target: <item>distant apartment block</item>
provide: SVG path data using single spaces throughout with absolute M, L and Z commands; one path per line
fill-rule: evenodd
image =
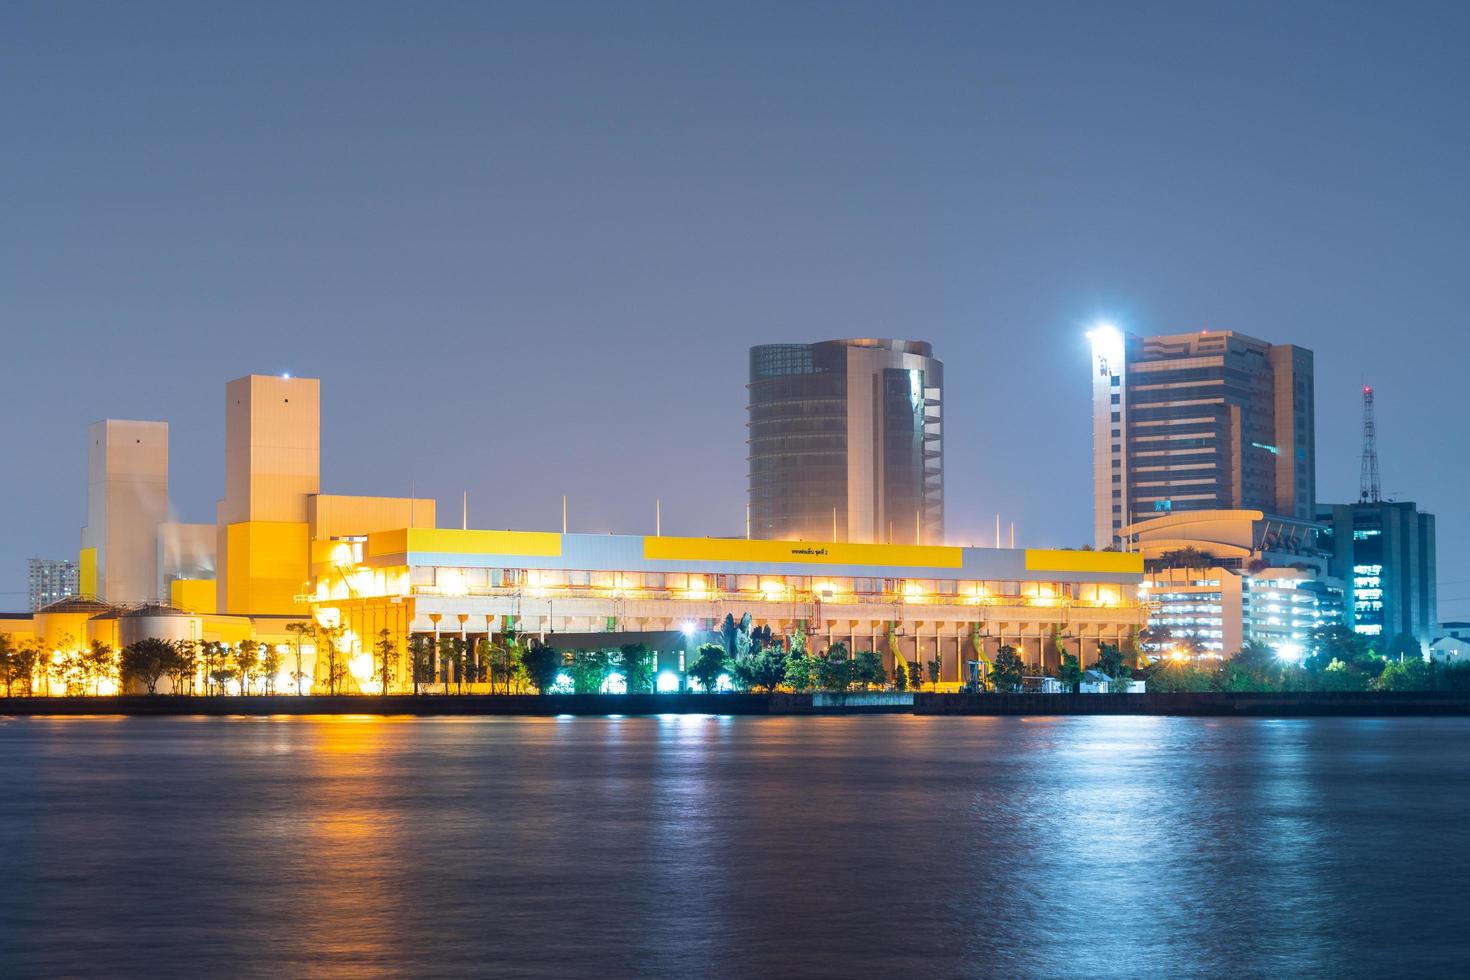
M 33 612 L 60 599 L 79 594 L 79 563 L 73 560 L 32 558 L 28 562 L 28 585 L 29 607 Z

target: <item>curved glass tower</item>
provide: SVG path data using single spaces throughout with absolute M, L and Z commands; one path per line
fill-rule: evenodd
M 942 449 L 941 445 L 942 365 L 926 342 L 892 339 L 861 338 L 806 344 L 766 344 L 751 348 L 748 391 L 749 497 L 753 538 L 938 545 L 944 538 Z

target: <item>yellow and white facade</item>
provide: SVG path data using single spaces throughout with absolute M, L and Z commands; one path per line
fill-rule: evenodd
M 126 629 L 163 628 L 170 637 L 235 644 L 245 639 L 296 648 L 302 626 L 332 627 L 349 668 L 348 689 L 370 690 L 374 647 L 385 629 L 399 658 L 397 687 L 411 687 L 405 652 L 413 634 L 499 640 L 508 634 L 533 635 L 554 646 L 558 635 L 605 635 L 613 648 L 621 635 L 677 631 L 698 638 L 732 614 L 787 637 L 802 630 L 814 652 L 836 643 L 881 653 L 886 663 L 941 661 L 943 684 L 960 684 L 969 661 L 989 660 L 1003 643 L 1017 647 L 1027 663 L 1054 669 L 1064 649 L 1088 661 L 1099 642 L 1128 642 L 1147 618 L 1136 593 L 1144 568 L 1138 555 L 1098 552 L 453 529 L 437 528 L 434 500 L 321 494 L 318 380 L 251 375 L 227 385 L 225 491 L 212 526 L 172 525 L 150 516 L 153 536 L 128 549 L 142 577 L 146 550 L 157 564 L 157 594 L 145 598 L 170 608 L 144 612 L 110 598 L 0 622 L 0 629 L 30 641 L 123 644 Z M 146 460 L 156 483 L 166 488 L 166 433 Z M 665 663 L 659 669 L 683 670 L 683 662 Z M 145 437 L 123 426 L 127 440 Z

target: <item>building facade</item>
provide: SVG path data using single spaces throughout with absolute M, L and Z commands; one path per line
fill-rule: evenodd
M 1295 657 L 1312 650 L 1318 629 L 1344 623 L 1344 582 L 1330 571 L 1331 556 L 1323 546 L 1324 527 L 1313 522 L 1273 517 L 1257 510 L 1184 511 L 1136 523 L 1124 529 L 1127 547 L 1144 557 L 1146 571 L 1140 594 L 1149 604 L 1150 645 L 1161 651 L 1180 646 L 1206 657 L 1229 657 L 1247 643 L 1259 643 Z
M 1315 515 L 1314 389 L 1312 352 L 1296 346 L 1269 344 L 1230 330 L 1147 337 L 1128 336 L 1106 325 L 1091 332 L 1093 354 L 1094 544 L 1100 548 L 1117 545 L 1127 525 L 1173 511 L 1249 509 L 1309 522 Z
M 28 589 L 29 609 L 34 611 L 55 601 L 79 594 L 79 563 L 74 560 L 30 558 L 28 562 Z
M 1382 637 L 1385 642 L 1401 635 L 1412 636 L 1426 653 L 1438 631 L 1435 515 L 1420 512 L 1414 503 L 1382 501 L 1320 506 L 1319 520 L 1327 525 L 1333 557 L 1332 572 L 1348 582 L 1347 606 L 1352 628 L 1367 637 Z
M 893 339 L 848 339 L 809 344 L 772 344 L 751 348 L 748 392 L 750 533 L 752 538 L 898 544 L 942 544 L 944 537 L 942 430 L 943 367 L 928 343 Z
M 88 431 L 87 525 L 81 530 L 79 593 L 114 603 L 137 603 L 157 598 L 157 550 L 158 528 L 168 517 L 168 427 L 167 422 L 109 419 L 94 423 Z

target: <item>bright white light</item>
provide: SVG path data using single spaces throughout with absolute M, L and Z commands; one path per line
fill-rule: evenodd
M 610 674 L 603 684 L 602 689 L 602 693 L 611 694 L 627 694 L 627 688 L 626 680 L 623 674 L 615 672 Z
M 671 671 L 664 671 L 659 674 L 656 681 L 656 690 L 660 693 L 677 693 L 680 687 L 679 678 L 677 674 Z
M 282 378 L 288 380 L 292 377 L 289 372 L 282 373 Z
M 557 674 L 554 682 L 550 690 L 551 693 L 560 694 L 572 693 L 574 690 L 574 684 L 572 678 L 567 674 L 563 672 Z
M 1122 333 L 1110 322 L 1100 322 L 1087 332 L 1086 337 L 1090 340 L 1095 361 L 1100 372 L 1111 374 L 1121 374 L 1124 358 L 1124 343 Z
M 1304 656 L 1304 650 L 1299 644 L 1291 643 L 1282 643 L 1275 648 L 1277 658 L 1286 663 L 1293 664 L 1297 664 L 1301 662 Z
M 692 636 L 696 630 L 696 625 L 691 621 L 687 621 L 682 624 L 682 632 L 687 636 Z
M 733 691 L 733 684 L 728 674 L 722 674 L 717 677 L 716 684 L 716 690 L 722 692 Z

